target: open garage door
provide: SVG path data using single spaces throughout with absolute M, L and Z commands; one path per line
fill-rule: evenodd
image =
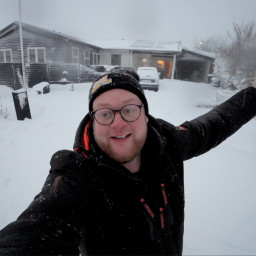
M 209 71 L 210 63 L 207 61 L 195 61 L 183 60 L 179 60 L 181 61 L 177 61 L 176 66 L 175 78 L 181 80 L 196 82 L 207 82 L 207 75 Z

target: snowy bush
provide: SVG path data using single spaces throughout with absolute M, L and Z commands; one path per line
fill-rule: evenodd
M 9 115 L 9 113 L 6 107 L 5 109 L 1 103 L 0 106 L 0 118 L 8 119 L 7 118 Z
M 238 24 L 234 22 L 233 25 L 233 32 L 227 31 L 227 38 L 226 42 L 219 37 L 212 37 L 203 41 L 203 44 L 200 44 L 200 49 L 207 51 L 215 52 L 218 56 L 215 62 L 214 73 L 220 77 L 221 83 L 221 87 L 225 88 L 236 89 L 242 89 L 247 87 L 251 85 L 254 77 L 254 71 L 256 71 L 256 24 L 253 20 L 252 22 Z

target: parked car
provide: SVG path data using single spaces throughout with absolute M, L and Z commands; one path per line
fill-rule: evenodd
M 219 87 L 221 83 L 220 79 L 217 75 L 213 74 L 209 74 L 207 75 L 208 79 L 208 83 L 209 83 L 214 86 L 217 87 Z
M 99 72 L 91 68 L 84 66 L 81 69 L 81 73 L 80 78 L 81 82 L 92 82 L 102 75 L 104 73 L 100 72 Z
M 159 74 L 158 70 L 154 67 L 139 67 L 137 71 L 138 74 L 140 78 L 140 83 L 143 88 L 143 89 L 147 89 L 151 90 L 158 91 L 159 87 Z
M 90 69 L 91 68 L 99 72 L 107 72 L 116 67 L 119 67 L 115 65 L 90 65 Z

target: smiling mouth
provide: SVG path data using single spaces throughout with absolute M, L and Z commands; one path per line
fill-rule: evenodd
M 110 137 L 113 139 L 118 139 L 116 140 L 120 139 L 124 139 L 130 136 L 132 134 L 125 134 L 127 135 L 115 136 Z

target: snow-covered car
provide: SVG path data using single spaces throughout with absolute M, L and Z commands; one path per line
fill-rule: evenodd
M 211 84 L 216 87 L 219 87 L 220 85 L 220 78 L 217 76 L 213 76 L 211 79 Z
M 139 67 L 137 71 L 138 74 L 140 78 L 140 83 L 143 88 L 143 89 L 147 89 L 151 90 L 158 91 L 159 87 L 159 74 L 158 70 L 154 67 Z
M 119 67 L 115 65 L 90 65 L 90 69 L 91 68 L 99 72 L 107 72 L 116 67 Z
M 219 77 L 218 76 L 213 74 L 209 74 L 208 76 L 207 74 L 208 79 L 208 83 L 209 83 L 214 86 L 217 87 L 219 87 L 221 82 Z
M 93 69 L 86 66 L 82 66 L 80 71 L 81 73 L 80 78 L 81 82 L 92 82 L 94 81 L 104 73 L 100 72 L 99 72 Z

